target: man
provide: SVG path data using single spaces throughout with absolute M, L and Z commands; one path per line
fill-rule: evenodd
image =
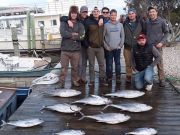
M 73 23 L 73 27 L 69 27 L 69 25 L 65 22 L 61 22 L 60 29 L 60 33 L 62 37 L 61 50 L 61 64 L 62 68 L 60 76 L 60 87 L 63 89 L 66 76 L 69 63 L 69 61 L 72 67 L 71 71 L 72 77 L 72 84 L 75 86 L 80 86 L 80 84 L 78 82 L 79 79 L 78 74 L 78 66 L 80 57 L 81 41 L 83 40 L 85 33 L 84 27 L 78 20 L 79 13 L 78 8 L 77 6 L 71 6 L 69 12 L 69 17 L 68 15 L 69 20 Z
M 136 10 L 132 8 L 128 10 L 128 16 L 125 22 L 124 23 L 125 40 L 124 43 L 124 55 L 126 67 L 126 81 L 127 83 L 131 83 L 132 74 L 131 63 L 131 51 L 134 45 L 138 44 L 137 43 L 136 39 L 139 34 L 143 31 L 143 25 L 139 18 L 138 18 L 136 14 Z
M 101 11 L 104 19 L 104 24 L 106 24 L 110 19 L 110 15 L 109 10 L 110 12 L 109 8 L 105 7 L 103 7 Z
M 94 69 L 95 63 L 95 59 L 96 57 L 99 66 L 99 70 L 100 74 L 99 73 L 100 79 L 100 84 L 106 85 L 107 86 L 105 72 L 104 56 L 103 39 L 103 25 L 100 25 L 98 24 L 99 20 L 100 12 L 98 8 L 96 7 L 94 7 L 94 9 L 92 13 L 93 17 L 87 19 L 86 23 L 87 27 L 88 36 L 89 46 L 88 50 L 89 68 L 90 81 L 89 85 L 94 85 L 95 73 Z
M 85 29 L 85 37 L 83 41 L 81 43 L 80 61 L 79 66 L 79 72 L 78 72 L 80 79 L 79 78 L 79 83 L 84 84 L 82 85 L 86 84 L 87 80 L 86 82 L 86 72 L 87 62 L 88 58 L 87 49 L 89 46 L 88 42 L 88 38 L 87 27 L 86 22 L 89 17 L 88 14 L 88 7 L 86 6 L 82 6 L 80 9 L 80 22 L 84 25 Z M 60 19 L 61 22 L 67 22 L 69 26 L 69 27 L 73 27 L 73 24 L 70 19 L 69 21 L 67 16 L 62 16 Z M 98 23 L 100 27 L 102 24 L 103 26 L 103 17 L 101 16 Z
M 148 40 L 148 44 L 152 45 L 156 47 L 162 56 L 163 50 L 162 52 L 162 48 L 166 41 L 168 36 L 168 28 L 165 22 L 162 18 L 158 17 L 158 14 L 157 7 L 149 7 L 148 10 L 149 18 L 146 23 L 146 32 Z M 163 65 L 163 61 L 161 58 L 161 62 L 157 65 L 158 71 L 159 81 L 159 85 L 160 87 L 164 87 L 165 85 L 165 78 Z
M 116 20 L 117 18 L 117 11 L 114 9 L 113 8 L 110 12 L 110 21 L 105 24 L 104 29 L 104 45 L 106 56 L 106 76 L 109 83 L 112 79 L 113 73 L 112 74 L 113 68 L 113 58 L 115 62 L 116 79 L 116 83 L 120 83 L 121 81 L 121 67 L 120 60 L 121 48 L 123 47 L 124 43 L 124 32 L 123 25 Z
M 153 83 L 153 75 L 154 71 L 153 70 L 154 66 L 158 64 L 161 60 L 161 56 L 159 52 L 155 47 L 148 44 L 147 43 L 147 39 L 145 35 L 144 34 L 140 34 L 137 38 L 137 45 L 133 47 L 132 67 L 132 68 L 135 73 L 135 86 L 137 89 L 141 89 L 145 87 L 145 89 L 149 91 L 152 89 Z M 154 61 L 153 59 L 154 57 Z

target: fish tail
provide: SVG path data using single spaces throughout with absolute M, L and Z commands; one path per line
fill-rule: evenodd
M 81 120 L 85 118 L 86 117 L 81 111 L 77 111 L 81 114 L 82 117 L 77 120 Z
M 1 120 L 2 124 L 1 123 L 0 127 L 2 127 L 7 124 L 4 120 Z

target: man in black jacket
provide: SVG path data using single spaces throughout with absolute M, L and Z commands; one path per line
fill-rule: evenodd
M 154 66 L 158 64 L 160 62 L 161 58 L 161 56 L 159 52 L 155 47 L 148 44 L 147 44 L 146 40 L 147 41 L 146 37 L 144 34 L 140 34 L 137 38 L 137 44 L 133 47 L 132 60 L 132 68 L 135 73 L 135 86 L 137 89 L 141 89 L 145 87 L 145 89 L 149 91 L 152 89 L 153 83 L 153 75 L 154 71 L 153 70 Z M 154 61 L 153 59 L 154 57 Z

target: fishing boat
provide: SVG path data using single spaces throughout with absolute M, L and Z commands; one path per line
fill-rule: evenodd
M 50 57 L 37 58 L 35 57 L 27 57 L 11 56 L 8 54 L 1 54 L 0 52 L 0 77 L 31 77 L 42 76 L 49 72 L 53 70 L 60 70 L 60 64 L 57 68 L 57 66 L 54 68 L 50 67 L 51 59 Z

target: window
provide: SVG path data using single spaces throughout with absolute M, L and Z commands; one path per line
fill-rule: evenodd
M 44 21 L 38 21 L 38 26 L 42 26 L 43 25 L 44 27 Z
M 57 21 L 55 20 L 51 20 L 51 26 L 56 26 L 57 25 Z

